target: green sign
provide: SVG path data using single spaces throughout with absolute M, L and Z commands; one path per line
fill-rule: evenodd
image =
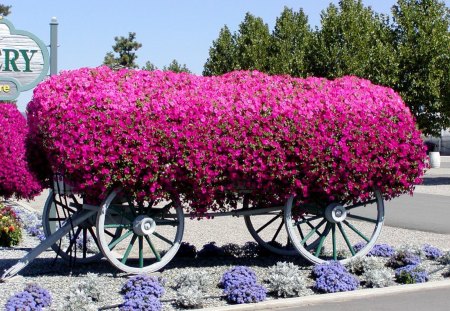
M 5 19 L 0 17 L 0 100 L 13 100 L 17 98 L 21 92 L 31 89 L 44 79 L 48 72 L 49 66 L 49 58 L 48 51 L 44 43 L 34 35 L 26 31 L 16 30 L 12 23 Z

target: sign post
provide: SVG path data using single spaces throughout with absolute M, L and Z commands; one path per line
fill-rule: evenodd
M 29 32 L 15 29 L 12 23 L 5 19 L 0 17 L 0 101 L 8 101 L 16 99 L 19 96 L 20 92 L 29 90 L 36 86 L 47 75 L 49 67 L 49 56 L 48 51 L 44 43 L 38 38 Z

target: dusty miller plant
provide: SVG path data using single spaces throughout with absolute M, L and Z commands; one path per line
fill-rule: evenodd
M 277 264 L 269 268 L 269 275 L 266 280 L 268 284 L 268 289 L 275 294 L 280 297 L 288 297 L 299 296 L 302 290 L 306 288 L 305 280 L 300 270 L 297 266 L 292 263 L 278 262 Z
M 425 259 L 426 257 L 426 255 L 423 249 L 423 247 L 417 244 L 410 243 L 406 243 L 399 246 L 396 250 L 398 253 L 401 252 L 408 252 L 414 255 L 416 255 L 420 257 L 421 259 Z
M 349 271 L 355 274 L 361 275 L 365 272 L 372 270 L 383 269 L 385 265 L 385 261 L 383 259 L 376 257 L 368 256 L 364 256 L 362 257 L 358 257 L 354 258 L 348 262 L 347 267 Z
M 361 278 L 366 284 L 367 286 L 375 288 L 387 287 L 393 284 L 394 272 L 392 269 L 384 267 L 380 268 L 378 268 L 366 270 L 362 275 Z
M 203 303 L 203 300 L 204 292 L 197 287 L 195 286 L 182 286 L 184 287 L 180 287 L 177 291 L 176 302 L 177 305 L 189 308 L 197 307 L 201 307 Z
M 450 251 L 446 251 L 448 252 L 445 252 L 442 256 L 438 258 L 438 262 L 444 265 L 450 265 Z
M 98 275 L 92 273 L 88 273 L 85 279 L 70 286 L 69 293 L 70 294 L 66 297 L 66 301 L 62 304 L 61 310 L 70 311 L 76 311 L 80 310 L 85 311 L 89 311 L 98 310 L 96 302 L 100 301 L 100 295 L 101 291 L 98 285 Z
M 197 287 L 201 291 L 206 292 L 211 285 L 213 284 L 213 280 L 210 273 L 206 271 L 200 271 L 192 269 L 187 269 L 177 277 L 176 282 L 175 288 L 179 289 L 183 287 Z

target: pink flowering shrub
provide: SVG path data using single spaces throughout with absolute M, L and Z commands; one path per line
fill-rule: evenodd
M 125 70 L 113 71 L 105 67 L 64 72 L 47 80 L 36 88 L 28 109 L 32 153 L 40 154 L 49 165 L 35 165 L 42 178 L 50 178 L 53 172 L 63 173 L 79 191 L 94 197 L 103 197 L 109 188 L 120 186 L 142 197 L 155 197 L 173 193 L 181 194 L 184 201 L 200 214 L 208 209 L 224 209 L 235 206 L 235 189 L 253 189 L 253 199 L 271 202 L 281 200 L 294 193 L 302 200 L 326 202 L 335 200 L 354 201 L 365 199 L 374 187 L 379 188 L 386 199 L 411 191 L 422 175 L 425 167 L 425 150 L 411 113 L 394 91 L 355 77 L 345 77 L 332 81 L 316 78 L 299 79 L 286 76 L 270 76 L 257 72 L 234 72 L 218 77 L 200 77 L 184 73 L 136 71 Z
M 0 197 L 8 198 L 14 196 L 17 198 L 25 198 L 30 199 L 41 192 L 42 189 L 36 176 L 30 172 L 26 154 L 25 142 L 28 129 L 24 116 L 20 113 L 14 103 L 0 103 L 0 157 L 1 161 L 0 168 Z

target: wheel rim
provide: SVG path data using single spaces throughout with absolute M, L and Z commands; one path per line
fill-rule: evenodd
M 97 261 L 103 257 L 103 255 L 100 250 L 95 228 L 95 218 L 90 218 L 81 224 L 72 228 L 69 233 L 56 243 L 51 246 L 54 251 L 63 259 L 70 262 L 87 263 Z M 76 213 L 82 210 L 83 199 L 72 194 L 68 195 L 58 195 L 51 189 L 46 201 L 43 212 L 43 230 L 46 237 L 51 235 L 55 232 Z
M 101 205 L 101 211 L 97 217 L 97 233 L 101 250 L 110 263 L 115 267 L 127 273 L 140 273 L 157 271 L 166 265 L 175 255 L 181 243 L 184 229 L 184 216 L 179 200 L 151 202 L 137 202 L 126 195 L 120 194 L 120 190 L 114 190 Z
M 322 263 L 331 260 L 337 260 L 344 264 L 351 260 L 352 258 L 364 256 L 373 248 L 380 233 L 384 222 L 384 203 L 380 192 L 377 190 L 373 192 L 372 198 L 364 202 L 344 205 L 335 202 L 329 204 L 323 209 L 302 206 L 294 207 L 294 197 L 291 197 L 287 202 L 284 209 L 285 215 L 286 228 L 293 245 L 298 252 L 306 259 L 313 263 Z M 311 239 L 318 241 L 312 248 L 304 246 Z M 365 246 L 356 251 L 354 247 L 357 243 Z

